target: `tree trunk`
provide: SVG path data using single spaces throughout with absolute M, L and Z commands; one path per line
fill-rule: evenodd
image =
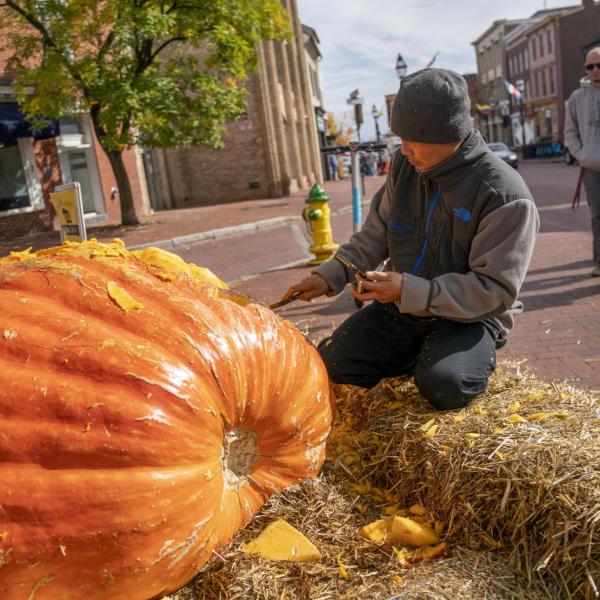
M 140 222 L 135 212 L 132 192 L 131 187 L 124 163 L 122 151 L 107 151 L 106 153 L 112 168 L 117 184 L 119 195 L 121 211 L 121 221 L 123 225 L 138 225 Z

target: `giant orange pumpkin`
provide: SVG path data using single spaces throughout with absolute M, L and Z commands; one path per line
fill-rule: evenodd
M 34 253 L 16 253 L 0 261 L 0 599 L 5 600 L 139 599 L 156 597 L 180 587 L 197 573 L 214 549 L 227 542 L 273 492 L 319 472 L 331 419 L 326 373 L 317 352 L 294 327 L 264 307 L 253 304 L 244 307 L 219 297 L 217 278 L 162 251 L 128 252 L 118 240 L 106 246 L 93 240 L 80 245 L 68 245 Z

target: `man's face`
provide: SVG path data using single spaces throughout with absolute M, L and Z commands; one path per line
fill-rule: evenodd
M 594 48 L 587 53 L 585 61 L 586 71 L 587 75 L 595 86 L 600 86 L 600 48 Z M 593 66 L 594 68 L 588 69 L 589 66 Z
M 420 142 L 403 139 L 402 141 L 401 152 L 414 167 L 421 171 L 427 170 L 442 162 L 457 150 L 462 142 L 454 142 L 447 144 L 437 144 Z

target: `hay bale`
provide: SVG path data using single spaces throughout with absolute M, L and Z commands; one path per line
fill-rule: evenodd
M 269 500 L 265 507 L 231 543 L 216 554 L 192 583 L 170 596 L 168 600 L 337 600 L 367 598 L 374 600 L 426 600 L 484 598 L 491 600 L 559 600 L 594 597 L 600 571 L 600 545 L 596 531 L 600 522 L 600 424 L 598 403 L 590 394 L 564 385 L 544 383 L 532 376 L 498 370 L 491 380 L 488 392 L 465 410 L 443 414 L 431 411 L 409 379 L 389 380 L 369 391 L 337 385 L 338 413 L 329 443 L 328 462 L 321 477 L 300 484 Z M 366 542 L 358 533 L 365 524 L 417 502 L 425 506 L 431 517 L 444 523 L 443 539 L 448 545 L 448 558 L 405 569 L 391 548 Z M 322 552 L 321 562 L 300 564 L 270 562 L 241 553 L 241 548 L 277 518 L 282 518 L 304 533 Z M 349 578 L 343 576 L 338 559 L 343 563 Z
M 382 511 L 387 501 L 405 507 L 417 501 L 429 509 L 436 519 L 446 523 L 446 540 L 478 552 L 501 547 L 517 574 L 552 598 L 594 598 L 600 584 L 600 539 L 596 531 L 600 523 L 600 418 L 598 402 L 592 395 L 569 386 L 544 383 L 531 375 L 511 374 L 505 370 L 492 377 L 488 392 L 461 412 L 433 413 L 408 379 L 384 381 L 367 393 L 359 389 L 337 388 L 344 398 L 339 404 L 338 425 L 331 444 L 336 464 L 357 481 L 353 488 L 362 496 L 373 496 Z
M 399 590 L 386 600 L 468 600 L 475 599 L 498 600 L 549 600 L 550 596 L 540 590 L 528 589 L 524 583 L 519 581 L 511 567 L 507 555 L 496 552 L 477 552 L 457 546 L 448 559 L 424 564 L 409 570 L 403 577 Z
M 449 558 L 407 569 L 400 565 L 391 549 L 369 543 L 359 537 L 358 531 L 365 523 L 365 516 L 355 509 L 355 502 L 331 473 L 326 476 L 304 482 L 270 499 L 263 509 L 231 543 L 214 556 L 194 582 L 170 596 L 169 600 L 282 600 L 352 600 L 356 599 L 387 600 L 392 597 L 424 600 L 466 598 L 485 598 L 489 600 L 548 600 L 548 596 L 525 588 L 525 581 L 519 581 L 503 556 L 497 553 L 478 553 L 463 549 L 453 549 Z M 243 554 L 240 550 L 243 545 L 255 537 L 271 522 L 278 518 L 283 518 L 304 533 L 321 550 L 322 558 L 319 563 L 276 563 Z M 338 557 L 347 571 L 349 580 L 341 576 Z

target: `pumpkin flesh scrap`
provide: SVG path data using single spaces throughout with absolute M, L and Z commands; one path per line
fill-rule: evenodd
M 129 253 L 120 242 L 108 245 L 91 242 L 0 259 L 0 331 L 11 333 L 0 338 L 0 597 L 4 600 L 56 598 L 144 599 L 158 597 L 182 586 L 197 573 L 215 549 L 228 541 L 255 513 L 270 494 L 318 472 L 322 463 L 331 419 L 327 375 L 317 352 L 294 327 L 266 308 L 252 304 L 242 307 L 219 296 L 213 280 L 202 279 L 200 270 L 172 268 L 163 279 L 155 253 L 152 265 Z M 126 311 L 107 291 L 110 281 L 142 307 Z M 248 432 L 252 443 L 239 445 L 240 432 Z
M 266 527 L 261 534 L 242 548 L 242 552 L 249 554 L 256 554 L 267 560 L 282 561 L 307 562 L 320 560 L 321 556 L 320 551 L 300 532 L 283 519 L 278 519 Z

